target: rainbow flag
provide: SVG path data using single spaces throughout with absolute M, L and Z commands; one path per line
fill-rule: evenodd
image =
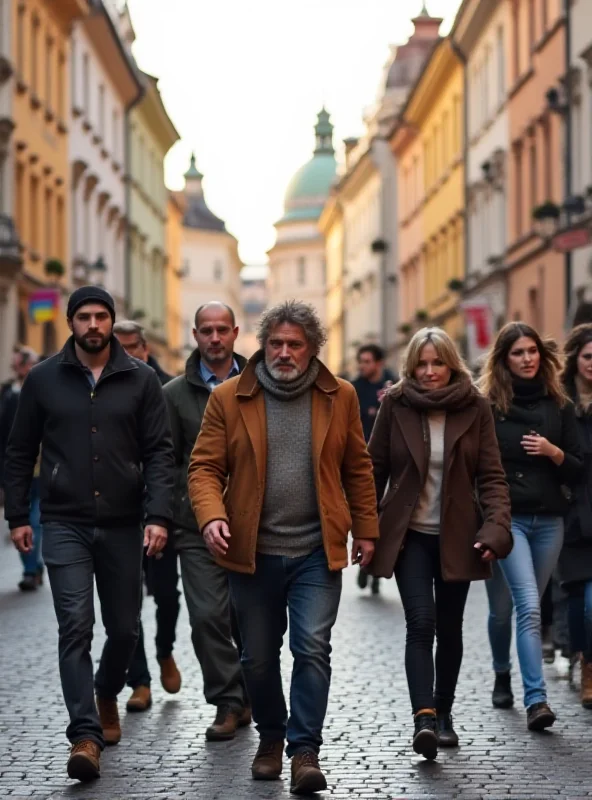
M 56 317 L 59 304 L 59 291 L 55 289 L 45 289 L 32 292 L 29 296 L 29 315 L 32 322 L 37 323 L 41 323 L 54 321 Z

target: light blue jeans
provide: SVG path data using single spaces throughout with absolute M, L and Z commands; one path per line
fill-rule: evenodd
M 542 515 L 514 515 L 512 519 L 513 549 L 507 558 L 494 564 L 493 578 L 486 582 L 490 609 L 488 629 L 493 658 L 493 667 L 496 672 L 507 672 L 511 669 L 510 650 L 512 631 L 512 610 L 516 606 L 517 649 L 524 689 L 524 704 L 526 708 L 538 702 L 546 702 L 547 698 L 543 670 L 541 634 L 540 600 L 555 568 L 563 542 L 564 523 L 561 517 Z

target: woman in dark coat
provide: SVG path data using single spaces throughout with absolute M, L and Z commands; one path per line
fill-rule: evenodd
M 565 345 L 566 360 L 563 376 L 564 385 L 575 405 L 577 424 L 584 464 L 579 483 L 574 486 L 569 510 L 565 518 L 565 538 L 559 561 L 559 573 L 560 579 L 569 596 L 569 625 L 571 653 L 581 660 L 581 701 L 584 708 L 592 709 L 592 324 L 585 324 L 574 328 Z
M 380 577 L 391 578 L 394 571 L 405 612 L 407 631 L 405 662 L 415 726 L 413 749 L 427 758 L 436 758 L 438 746 L 456 746 L 459 740 L 452 726 L 451 712 L 463 653 L 462 633 L 463 613 L 471 581 L 490 577 L 490 562 L 508 555 L 512 546 L 508 490 L 501 465 L 490 406 L 474 386 L 469 373 L 449 336 L 437 327 L 419 330 L 409 344 L 401 381 L 385 394 L 369 443 L 380 510 L 380 535 L 369 571 Z M 434 635 L 438 639 L 434 670 L 433 650 Z
M 562 386 L 557 346 L 553 340 L 543 340 L 533 328 L 521 322 L 512 322 L 502 328 L 487 359 L 481 383 L 482 389 L 494 407 L 495 426 L 503 465 L 510 490 L 514 546 L 511 555 L 495 569 L 493 579 L 487 583 L 490 609 L 488 629 L 496 677 L 492 698 L 494 706 L 503 708 L 513 705 L 510 677 L 510 647 L 512 635 L 512 610 L 516 606 L 516 640 L 523 685 L 528 730 L 540 731 L 553 725 L 556 717 L 548 703 L 542 663 L 540 600 L 556 566 L 562 545 L 564 528 L 563 517 L 567 507 L 564 486 L 577 480 L 582 468 L 582 463 L 573 407 Z

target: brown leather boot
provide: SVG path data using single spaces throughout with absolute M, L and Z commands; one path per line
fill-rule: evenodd
M 587 709 L 592 709 L 592 662 L 585 662 L 582 657 L 581 668 L 581 702 L 583 707 Z
M 102 698 L 97 696 L 96 701 L 104 738 L 107 745 L 115 745 L 121 740 L 121 730 L 117 703 L 117 699 L 112 699 Z
M 306 750 L 295 754 L 292 759 L 291 768 L 291 780 L 290 793 L 307 795 L 326 790 L 327 784 L 325 777 L 319 766 L 318 755 L 312 751 Z
M 162 686 L 167 693 L 174 694 L 178 693 L 180 691 L 182 682 L 180 673 L 177 667 L 174 657 L 171 655 L 165 658 L 159 658 L 158 660 L 161 670 L 161 682 Z
M 254 780 L 270 781 L 279 779 L 282 772 L 283 762 L 284 741 L 279 741 L 261 741 L 251 767 L 252 776 Z
M 135 712 L 139 712 L 146 711 L 152 704 L 151 690 L 150 687 L 144 686 L 137 686 L 134 690 L 127 702 L 126 707 L 128 711 Z
M 100 748 L 93 740 L 82 740 L 73 744 L 67 766 L 67 773 L 70 778 L 83 782 L 87 782 L 96 779 L 100 777 Z
M 252 712 L 250 706 L 245 706 L 242 711 L 238 724 L 239 727 L 246 727 L 252 724 Z
M 214 722 L 206 729 L 206 739 L 209 741 L 225 741 L 233 739 L 239 726 L 239 722 L 242 712 L 241 708 L 226 705 L 218 706 L 217 713 Z

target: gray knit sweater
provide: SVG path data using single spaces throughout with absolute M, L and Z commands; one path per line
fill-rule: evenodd
M 305 375 L 293 382 L 276 384 L 262 361 L 257 366 L 257 375 L 265 393 L 267 425 L 267 463 L 265 492 L 257 543 L 257 551 L 263 554 L 290 557 L 306 556 L 323 543 L 314 476 L 312 453 L 312 423 L 311 418 L 312 386 L 318 374 L 318 363 L 314 359 Z

